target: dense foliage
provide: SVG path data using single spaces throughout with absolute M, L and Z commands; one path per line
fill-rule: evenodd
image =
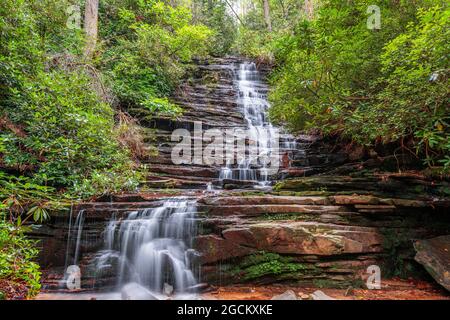
M 39 266 L 32 260 L 37 256 L 38 252 L 33 241 L 27 239 L 23 234 L 23 230 L 13 225 L 0 221 L 0 299 L 11 298 L 24 298 L 31 297 L 39 291 L 40 287 L 40 277 Z M 8 292 L 3 292 L 2 283 L 2 279 L 6 279 L 10 282 L 14 284 L 14 288 Z M 23 291 L 16 288 L 25 288 Z
M 270 98 L 273 104 L 271 115 L 274 120 L 288 125 L 294 130 L 318 128 L 327 134 L 338 134 L 365 145 L 398 142 L 405 151 L 413 153 L 431 166 L 443 165 L 446 170 L 450 169 L 449 109 L 448 44 L 450 40 L 449 25 L 449 9 L 440 1 L 379 1 L 382 24 L 380 30 L 367 28 L 367 9 L 372 2 L 363 0 L 353 1 L 351 5 L 346 2 L 330 0 L 322 1 L 314 19 L 301 19 L 291 33 L 287 33 L 272 44 L 278 67 L 272 79 L 274 87 Z
M 199 22 L 193 22 L 191 10 L 180 1 L 138 0 L 101 0 L 99 10 L 99 35 L 94 52 L 88 55 L 84 49 L 87 43 L 82 23 L 77 25 L 84 12 L 84 0 L 79 3 L 69 0 L 4 0 L 0 6 L 0 142 L 0 271 L 0 279 L 19 280 L 29 286 L 31 295 L 36 292 L 38 278 L 37 267 L 31 261 L 35 254 L 32 243 L 25 240 L 20 228 L 24 223 L 34 221 L 41 222 L 48 217 L 49 210 L 61 209 L 72 201 L 109 193 L 136 189 L 141 178 L 138 158 L 145 156 L 139 141 L 142 137 L 138 122 L 129 116 L 135 110 L 145 110 L 149 118 L 159 113 L 175 116 L 181 112 L 180 108 L 169 102 L 168 97 L 184 75 L 193 58 L 206 56 L 210 49 L 209 42 L 216 33 Z
M 208 40 L 212 35 L 212 31 L 202 24 L 191 24 L 192 18 L 190 9 L 182 5 L 174 7 L 159 0 L 135 1 L 104 1 L 101 9 L 103 41 L 104 48 L 100 49 L 98 61 L 99 68 L 103 70 L 108 79 L 121 107 L 148 110 L 147 114 L 153 114 L 159 112 L 175 115 L 182 111 L 165 98 L 176 88 L 184 75 L 189 62 L 195 57 L 204 57 L 208 52 Z
M 449 106 L 449 9 L 446 1 L 438 0 L 404 1 L 385 0 L 376 2 L 365 0 L 344 1 L 334 0 L 310 0 L 306 1 L 270 1 L 272 32 L 266 27 L 261 1 L 254 1 L 240 28 L 236 48 L 245 54 L 276 65 L 272 78 L 272 91 L 270 97 L 272 104 L 271 117 L 275 122 L 285 125 L 294 131 L 317 129 L 326 134 L 337 135 L 367 146 L 396 143 L 402 151 L 412 154 L 429 166 L 438 167 L 446 171 L 450 170 Z M 380 28 L 368 28 L 375 12 L 370 7 L 375 4 L 380 8 Z M 308 9 L 306 3 L 312 5 Z
M 230 53 L 235 43 L 237 35 L 237 28 L 236 19 L 230 13 L 229 5 L 233 1 L 225 0 L 217 0 L 213 1 L 209 0 L 192 0 L 193 16 L 194 21 L 198 21 L 209 27 L 213 34 L 211 40 L 208 44 L 209 50 L 212 55 L 218 56 L 222 56 Z
M 137 181 L 127 149 L 121 149 L 115 137 L 114 112 L 110 105 L 103 101 L 93 86 L 94 81 L 88 67 L 77 54 L 76 46 L 83 47 L 83 42 L 78 30 L 65 29 L 66 20 L 59 15 L 65 16 L 64 6 L 56 8 L 53 2 L 8 1 L 2 4 L 1 36 L 2 46 L 0 58 L 0 85 L 2 89 L 0 119 L 1 166 L 9 174 L 29 179 L 29 183 L 44 186 L 52 186 L 58 189 L 67 189 L 72 195 L 87 196 L 102 192 L 136 186 Z M 5 174 L 2 178 L 10 180 Z
M 117 125 L 118 108 L 127 111 L 137 108 L 145 109 L 150 116 L 156 113 L 178 114 L 181 110 L 166 99 L 185 73 L 188 64 L 193 58 L 206 55 L 208 51 L 207 43 L 213 32 L 202 24 L 192 24 L 190 9 L 182 5 L 173 6 L 157 0 L 136 1 L 120 0 L 100 1 L 100 30 L 99 43 L 92 59 L 88 59 L 83 55 L 84 39 L 82 29 L 67 27 L 73 13 L 72 1 L 65 0 L 47 1 L 5 1 L 1 7 L 0 33 L 2 44 L 0 55 L 0 105 L 0 165 L 7 173 L 2 175 L 3 185 L 17 177 L 34 185 L 54 188 L 55 193 L 61 190 L 72 196 L 81 197 L 136 188 L 139 176 L 131 159 L 131 150 L 120 139 L 124 128 Z M 11 203 L 3 198 L 3 203 Z

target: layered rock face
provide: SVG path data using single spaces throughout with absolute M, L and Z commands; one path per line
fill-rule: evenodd
M 172 132 L 177 129 L 186 129 L 192 134 L 189 144 L 192 148 L 192 158 L 195 152 L 203 152 L 208 143 L 203 142 L 201 146 L 197 144 L 202 138 L 194 135 L 195 123 L 201 122 L 201 130 L 214 129 L 225 130 L 231 128 L 245 128 L 245 120 L 238 107 L 237 100 L 238 93 L 234 85 L 234 67 L 238 60 L 234 58 L 225 58 L 212 60 L 208 62 L 199 63 L 193 71 L 191 78 L 180 87 L 172 100 L 183 108 L 183 114 L 176 118 L 152 117 L 150 122 L 142 122 L 153 129 L 148 140 L 149 149 L 156 148 L 156 152 L 148 158 L 148 162 L 151 173 L 148 178 L 147 185 L 152 188 L 172 188 L 195 189 L 205 189 L 207 185 L 217 179 L 220 171 L 220 167 L 201 164 L 181 165 L 175 165 L 171 158 L 172 148 L 180 142 L 171 140 Z
M 333 286 L 341 287 L 362 285 L 367 276 L 367 266 L 380 265 L 383 278 L 394 275 L 411 276 L 424 276 L 424 270 L 414 259 L 413 241 L 420 239 L 427 239 L 449 233 L 450 220 L 447 213 L 449 203 L 436 198 L 422 199 L 403 199 L 341 192 L 316 195 L 325 191 L 302 191 L 296 192 L 281 190 L 268 193 L 245 191 L 225 191 L 215 194 L 191 193 L 191 199 L 197 199 L 198 234 L 194 240 L 194 247 L 201 255 L 198 262 L 202 265 L 200 279 L 207 283 L 224 285 L 243 282 L 262 283 L 284 282 L 327 287 Z M 84 224 L 80 247 L 83 257 L 79 263 L 83 271 L 83 288 L 114 285 L 114 276 L 99 279 L 93 272 L 92 264 L 96 252 L 104 246 L 104 231 L 109 220 L 114 216 L 118 219 L 125 218 L 130 211 L 161 206 L 163 199 L 158 194 L 122 195 L 113 197 L 111 202 L 85 203 L 74 209 L 74 213 L 83 210 Z M 41 228 L 38 234 L 42 240 L 42 264 L 53 268 L 55 279 L 60 279 L 66 256 L 68 227 L 67 214 L 59 216 L 54 216 L 51 223 Z M 75 250 L 75 240 L 73 236 L 68 253 L 70 257 Z M 46 281 L 50 287 L 56 288 L 57 281 Z
M 147 120 L 148 115 L 137 112 L 136 116 L 140 117 L 141 123 L 151 128 L 147 140 L 151 155 L 147 160 L 150 172 L 146 186 L 153 188 L 191 189 L 206 189 L 209 184 L 219 185 L 225 189 L 239 189 L 243 188 L 252 189 L 255 183 L 251 181 L 227 179 L 219 181 L 220 171 L 226 164 L 224 160 L 222 164 L 209 165 L 194 162 L 196 154 L 203 154 L 210 142 L 195 134 L 194 129 L 216 129 L 224 133 L 228 130 L 247 129 L 247 122 L 243 114 L 242 106 L 238 99 L 241 93 L 236 82 L 236 77 L 241 60 L 231 57 L 206 61 L 198 64 L 192 72 L 190 79 L 183 84 L 176 92 L 172 100 L 184 109 L 182 115 L 175 118 L 158 117 L 153 115 Z M 306 156 L 304 150 L 316 141 L 316 137 L 306 136 L 297 137 L 295 141 L 285 133 L 281 132 L 279 138 L 280 152 L 290 151 L 292 158 L 291 166 L 280 171 L 279 175 L 271 178 L 282 178 L 290 176 L 303 176 L 319 172 L 325 167 L 346 158 L 341 155 L 326 153 L 314 148 L 317 154 Z M 174 164 L 172 157 L 173 148 L 181 143 L 180 139 L 173 141 L 172 134 L 175 129 L 186 129 L 190 134 L 189 141 L 183 141 L 183 145 L 190 145 L 192 161 L 189 165 L 181 164 Z M 266 96 L 269 88 L 264 82 L 258 83 L 254 93 Z M 264 78 L 269 70 L 264 66 L 258 66 L 258 75 Z M 250 148 L 257 142 L 250 142 L 248 136 L 245 141 L 247 156 Z M 294 142 L 296 147 L 293 149 L 286 145 Z M 224 136 L 224 143 L 228 139 Z M 201 127 L 198 126 L 201 121 Z
M 112 216 L 119 219 L 128 215 L 131 211 L 161 206 L 165 199 L 175 196 L 183 196 L 197 201 L 198 234 L 194 240 L 194 247 L 200 254 L 199 261 L 201 268 L 200 280 L 208 283 L 225 285 L 244 282 L 261 283 L 284 282 L 309 284 L 320 287 L 358 285 L 367 279 L 367 266 L 376 265 L 382 269 L 382 276 L 423 274 L 424 269 L 414 259 L 413 241 L 450 234 L 449 198 L 450 186 L 447 181 L 430 179 L 417 174 L 389 174 L 374 170 L 393 159 L 367 158 L 363 161 L 357 161 L 355 155 L 342 150 L 335 150 L 320 138 L 311 136 L 296 136 L 296 149 L 289 167 L 281 169 L 276 178 L 278 182 L 271 191 L 252 190 L 253 185 L 242 181 L 223 181 L 223 190 L 206 191 L 207 186 L 218 180 L 220 167 L 203 165 L 174 165 L 170 153 L 177 142 L 171 141 L 172 130 L 183 127 L 192 133 L 195 121 L 203 121 L 203 129 L 245 127 L 245 120 L 236 101 L 238 93 L 233 81 L 233 65 L 238 59 L 216 59 L 199 65 L 193 76 L 178 92 L 174 99 L 186 112 L 177 119 L 160 118 L 140 121 L 151 129 L 152 135 L 148 139 L 149 147 L 159 151 L 148 159 L 150 173 L 142 191 L 138 194 L 113 195 L 94 202 L 81 204 L 73 208 L 74 219 L 82 210 L 84 216 L 83 235 L 78 243 L 83 254 L 80 264 L 82 269 L 84 287 L 114 284 L 113 275 L 100 279 L 89 271 L 95 254 L 104 244 L 104 230 Z M 50 222 L 34 231 L 34 236 L 42 241 L 41 265 L 55 271 L 55 279 L 60 276 L 66 260 L 74 251 L 74 242 L 67 244 L 69 226 L 67 213 L 53 216 Z M 54 288 L 57 283 L 49 276 L 45 282 Z M 193 135 L 191 141 L 193 146 L 196 139 Z
M 449 232 L 450 218 L 445 214 L 448 204 L 437 200 L 418 200 L 391 198 L 382 198 L 370 195 L 342 194 L 338 193 L 326 196 L 305 196 L 304 190 L 301 196 L 290 192 L 281 191 L 270 195 L 233 195 L 203 198 L 199 208 L 204 217 L 202 221 L 204 235 L 199 236 L 196 243 L 199 250 L 204 253 L 202 260 L 204 267 L 203 276 L 210 281 L 222 283 L 249 281 L 263 282 L 289 281 L 321 286 L 345 286 L 351 283 L 355 285 L 367 277 L 367 266 L 378 265 L 382 271 L 382 276 L 388 277 L 394 275 L 412 275 L 421 269 L 413 260 L 415 254 L 412 245 L 413 239 L 424 239 Z

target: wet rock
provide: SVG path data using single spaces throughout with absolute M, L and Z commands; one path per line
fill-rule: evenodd
M 291 179 L 279 182 L 276 187 L 276 190 L 281 191 L 286 190 L 303 191 L 324 189 L 330 192 L 349 192 L 353 191 L 357 193 L 362 190 L 384 196 L 406 199 L 425 199 L 429 200 L 433 199 L 435 195 L 442 196 L 442 191 L 450 187 L 450 183 L 444 180 L 437 181 L 419 174 L 409 173 L 382 173 L 368 172 L 363 174 L 343 175 L 324 175 Z
M 323 292 L 319 290 L 316 290 L 311 296 L 313 300 L 338 300 L 327 295 Z
M 346 296 L 350 296 L 354 295 L 354 290 L 352 286 L 349 286 L 346 290 L 344 294 Z
M 152 172 L 163 173 L 174 175 L 181 177 L 186 176 L 191 176 L 204 177 L 215 178 L 218 176 L 218 172 L 216 169 L 205 167 L 187 166 L 165 165 L 152 165 L 151 170 Z
M 415 260 L 424 266 L 425 268 L 435 280 L 449 291 L 450 291 L 450 235 L 425 240 L 420 240 L 415 242 L 414 246 L 417 252 Z
M 279 295 L 277 295 L 271 298 L 271 300 L 298 300 L 296 295 L 294 291 L 290 290 L 287 290 L 287 291 Z M 301 300 L 300 298 L 299 300 Z
M 214 262 L 226 260 L 232 258 L 243 257 L 255 251 L 253 249 L 241 246 L 237 243 L 227 240 L 215 235 L 206 235 L 204 236 L 200 236 L 195 238 L 195 247 L 201 254 L 201 260 L 203 264 L 214 263 Z
M 352 161 L 358 160 L 364 157 L 365 153 L 365 150 L 363 146 L 357 146 L 353 148 L 352 149 L 348 155 L 349 160 Z
M 303 177 L 310 176 L 321 172 L 316 168 L 309 167 L 295 168 L 291 167 L 283 170 L 278 173 L 278 179 L 280 180 L 297 177 Z
M 200 292 L 205 293 L 213 290 L 213 289 L 209 284 L 205 283 L 199 283 L 199 284 L 189 287 L 185 290 L 188 292 L 197 293 L 195 292 Z
M 121 291 L 121 296 L 122 300 L 162 300 L 158 296 L 142 286 L 136 283 L 129 283 L 124 286 Z
M 266 195 L 262 196 L 239 196 L 217 197 L 206 197 L 198 201 L 206 205 L 214 206 L 247 205 L 326 205 L 330 204 L 329 200 L 325 197 L 309 196 L 302 197 L 284 196 L 279 196 Z
M 366 213 L 389 213 L 393 212 L 396 208 L 395 206 L 389 205 L 355 205 L 355 208 L 359 211 L 357 212 Z
M 368 204 L 377 204 L 379 203 L 379 199 L 377 197 L 371 196 L 358 195 L 354 194 L 356 195 L 340 195 L 332 196 L 331 199 L 333 199 L 335 204 L 344 205 Z
M 306 300 L 310 299 L 310 295 L 306 294 L 302 292 L 300 292 L 299 291 L 298 296 L 301 300 Z
M 242 215 L 247 216 L 259 216 L 265 214 L 275 214 L 290 213 L 294 214 L 299 213 L 304 213 L 319 214 L 335 212 L 346 211 L 346 207 L 332 206 L 326 206 L 304 205 L 242 205 L 240 206 L 216 206 L 208 208 L 208 214 L 215 216 L 215 215 L 220 216 Z

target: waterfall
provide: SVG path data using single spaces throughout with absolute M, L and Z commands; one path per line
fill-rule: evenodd
M 80 252 L 81 238 L 83 229 L 84 219 L 84 210 L 82 210 L 78 213 L 75 224 L 76 228 L 75 230 L 76 232 L 76 238 L 75 253 L 73 263 L 75 265 L 77 265 L 79 257 Z
M 193 238 L 196 234 L 196 202 L 182 198 L 174 198 L 166 201 L 159 207 L 129 212 L 126 217 L 121 219 L 115 216 L 110 219 L 104 231 L 104 248 L 95 255 L 94 261 L 96 278 L 100 279 L 106 275 L 113 275 L 118 291 L 130 283 L 156 294 L 161 297 L 167 287 L 173 287 L 174 293 L 193 293 L 197 284 L 195 273 L 195 258 L 198 254 L 192 247 Z M 82 231 L 83 214 L 81 210 L 76 222 L 77 242 L 74 261 L 75 265 L 80 259 L 79 241 Z
M 235 76 L 235 83 L 239 93 L 238 98 L 238 104 L 240 107 L 247 124 L 248 146 L 249 150 L 247 154 L 238 161 L 237 166 L 229 162 L 221 169 L 219 179 L 222 181 L 226 179 L 250 181 L 254 181 L 256 186 L 266 186 L 270 184 L 271 180 L 271 176 L 268 163 L 260 159 L 267 158 L 279 157 L 281 152 L 285 152 L 296 149 L 295 140 L 290 136 L 286 136 L 281 143 L 281 148 L 279 148 L 278 141 L 278 129 L 273 126 L 268 119 L 268 112 L 270 105 L 267 99 L 267 86 L 262 80 L 260 73 L 253 62 L 245 62 L 239 64 Z

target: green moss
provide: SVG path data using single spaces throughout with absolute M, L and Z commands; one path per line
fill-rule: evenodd
M 279 279 L 294 278 L 303 275 L 305 271 L 312 268 L 294 261 L 293 257 L 285 257 L 278 255 L 280 254 L 268 253 L 263 251 L 251 255 L 247 257 L 238 265 L 229 271 L 235 276 L 237 276 L 246 281 L 270 276 Z
M 290 273 L 294 272 L 303 271 L 306 269 L 302 264 L 294 263 L 284 263 L 278 260 L 274 260 L 272 261 L 266 262 L 256 265 L 250 267 L 245 270 L 245 274 L 244 279 L 249 280 L 254 279 L 269 275 L 279 275 L 285 273 Z

